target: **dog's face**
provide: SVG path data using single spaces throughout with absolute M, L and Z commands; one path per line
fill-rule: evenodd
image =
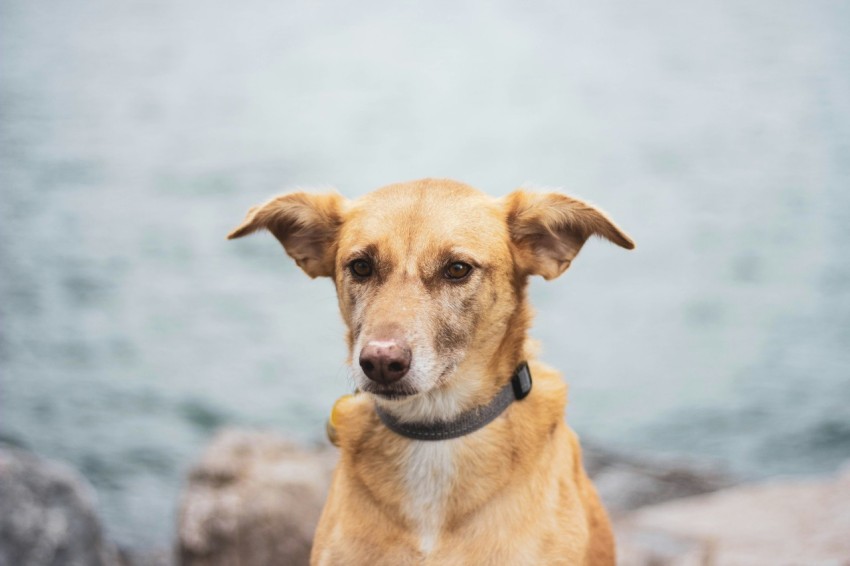
M 423 186 L 393 186 L 371 193 L 351 206 L 340 231 L 334 274 L 341 310 L 349 329 L 355 381 L 362 390 L 386 397 L 400 397 L 425 392 L 444 383 L 464 359 L 471 343 L 479 344 L 504 333 L 503 326 L 517 301 L 512 283 L 514 270 L 504 210 L 496 201 L 464 186 L 438 184 Z
M 536 194 L 518 191 L 503 199 L 494 199 L 454 181 L 426 180 L 386 187 L 350 203 L 337 194 L 312 195 L 305 193 L 286 194 L 250 211 L 246 221 L 228 237 L 239 237 L 261 228 L 268 228 L 309 276 L 331 276 L 335 282 L 342 316 L 348 328 L 353 377 L 358 388 L 385 400 L 402 399 L 457 383 L 456 371 L 471 360 L 484 367 L 504 345 L 512 323 L 525 326 L 525 320 L 516 320 L 523 303 L 526 278 L 535 273 L 551 279 L 564 271 L 590 235 L 599 234 L 630 250 L 633 242 L 602 213 L 586 204 L 555 193 Z

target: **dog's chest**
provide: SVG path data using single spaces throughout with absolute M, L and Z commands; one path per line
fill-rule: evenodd
M 416 530 L 419 537 L 421 551 L 426 554 L 430 553 L 434 548 L 445 518 L 447 500 L 452 489 L 455 470 L 454 456 L 456 440 L 446 441 L 415 441 L 410 444 L 406 463 L 405 482 L 406 492 L 405 513 Z

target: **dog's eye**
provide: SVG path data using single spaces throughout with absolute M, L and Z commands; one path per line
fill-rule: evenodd
M 450 279 L 459 280 L 468 276 L 472 269 L 471 265 L 461 262 L 455 262 L 446 267 L 445 276 Z
M 356 276 L 361 278 L 365 278 L 371 276 L 373 269 L 371 264 L 368 261 L 360 259 L 362 260 L 356 260 L 350 264 L 350 269 L 352 273 Z

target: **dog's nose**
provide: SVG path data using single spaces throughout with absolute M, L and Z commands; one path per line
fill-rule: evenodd
M 394 340 L 369 341 L 362 349 L 359 358 L 359 364 L 368 378 L 379 383 L 386 385 L 399 380 L 409 371 L 412 355 L 411 350 L 404 341 L 392 339 Z

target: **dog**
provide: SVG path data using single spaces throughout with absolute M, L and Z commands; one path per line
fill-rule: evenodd
M 313 194 L 301 192 L 286 193 L 250 210 L 246 218 L 228 237 L 238 238 L 262 229 L 270 231 L 307 276 L 332 278 L 347 331 L 351 375 L 359 393 L 342 399 L 333 407 L 332 422 L 341 456 L 317 530 L 311 556 L 313 566 L 346 565 L 582 565 L 615 565 L 615 545 L 609 519 L 583 467 L 579 440 L 564 421 L 567 387 L 557 372 L 534 359 L 534 348 L 526 335 L 532 318 L 526 292 L 529 276 L 558 277 L 568 268 L 590 236 L 600 236 L 626 249 L 635 248 L 631 238 L 598 208 L 564 194 L 518 190 L 500 199 L 492 198 L 467 185 L 449 180 L 426 179 L 384 187 L 351 202 L 337 193 Z

